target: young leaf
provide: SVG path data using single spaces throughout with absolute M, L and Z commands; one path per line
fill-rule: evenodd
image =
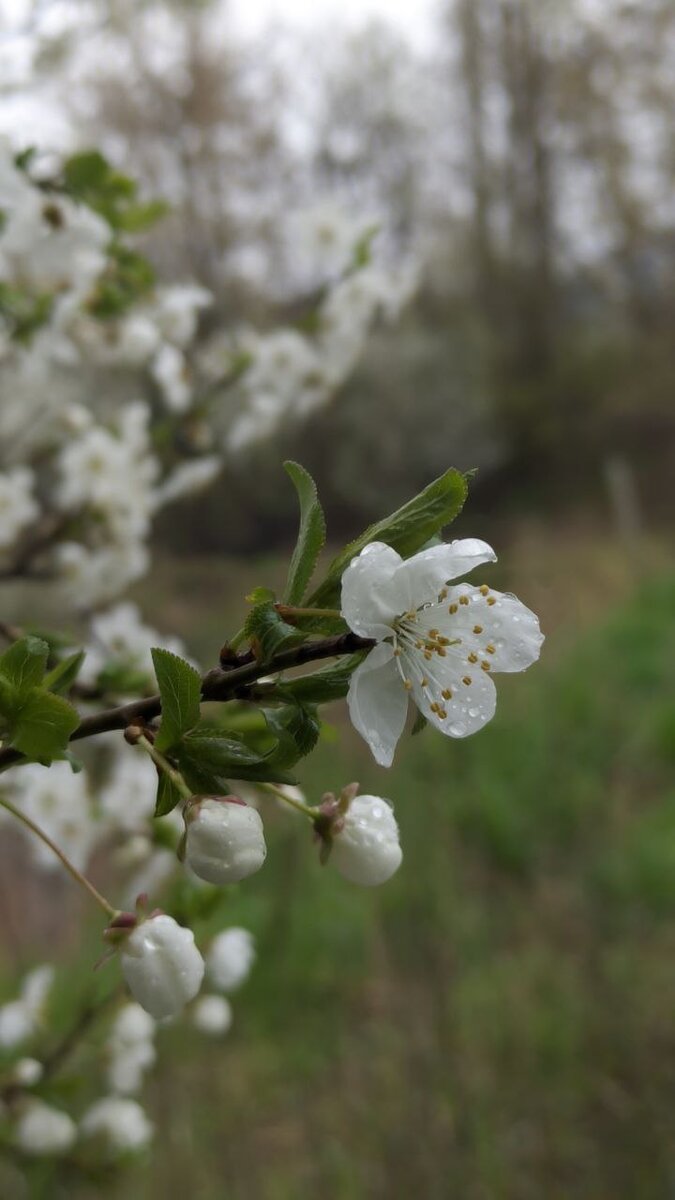
M 76 679 L 85 656 L 85 652 L 81 650 L 61 660 L 45 677 L 43 683 L 45 688 L 52 692 L 62 693 L 68 691 Z
M 161 771 L 158 774 L 158 783 L 155 810 L 154 813 L 155 818 L 167 815 L 178 805 L 182 798 L 181 794 L 168 775 Z
M 41 689 L 34 688 L 22 703 L 20 711 L 13 721 L 12 745 L 30 759 L 46 762 L 63 757 L 71 735 L 80 723 L 77 711 L 63 698 Z
M 289 697 L 303 705 L 314 705 L 342 699 L 348 692 L 351 677 L 355 669 L 363 660 L 367 652 L 363 651 L 342 659 L 329 667 L 300 677 L 285 681 L 275 692 L 284 697 Z
M 228 779 L 239 779 L 270 782 L 295 782 L 281 769 L 273 765 L 272 756 L 268 753 L 263 754 L 234 739 L 197 729 L 173 749 L 180 769 L 188 785 L 197 793 L 212 793 L 221 794 L 229 790 Z
M 466 478 L 457 469 L 450 469 L 393 514 L 371 526 L 341 552 L 337 556 L 330 565 L 326 578 L 309 599 L 308 604 L 313 607 L 332 607 L 339 600 L 341 577 L 350 561 L 371 541 L 384 541 L 405 557 L 411 556 L 457 516 L 463 506 L 467 493 Z
M 278 744 L 273 754 L 274 763 L 291 768 L 297 761 L 311 752 L 316 744 L 320 730 L 320 721 L 313 705 L 308 707 L 295 703 L 275 709 L 264 709 L 263 713 L 269 729 L 277 738 Z
M 170 652 L 160 648 L 152 648 L 152 656 L 162 703 L 162 716 L 160 728 L 155 741 L 156 748 L 162 752 L 168 750 L 198 723 L 200 715 L 201 681 L 199 674 L 189 663 Z
M 257 657 L 261 662 L 265 662 L 281 649 L 304 641 L 304 634 L 285 622 L 270 601 L 255 606 L 250 612 L 245 623 L 245 632 L 253 644 Z
M 316 485 L 307 471 L 300 465 L 292 461 L 286 461 L 284 467 L 296 489 L 300 505 L 300 524 L 297 542 L 291 560 L 284 597 L 286 604 L 299 605 L 302 601 L 315 568 L 318 557 L 325 542 L 326 532 L 325 518 L 318 498 Z
M 30 635 L 15 641 L 0 658 L 0 673 L 15 690 L 16 697 L 19 701 L 33 688 L 40 685 L 43 679 L 49 650 L 45 641 Z

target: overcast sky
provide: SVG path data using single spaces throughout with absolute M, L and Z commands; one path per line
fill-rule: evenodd
M 271 20 L 281 24 L 314 27 L 326 21 L 333 25 L 335 21 L 355 27 L 366 24 L 373 16 L 387 19 L 398 28 L 407 33 L 411 41 L 425 47 L 432 38 L 433 16 L 440 0 L 231 0 L 232 8 L 242 28 L 251 33 L 257 33 Z

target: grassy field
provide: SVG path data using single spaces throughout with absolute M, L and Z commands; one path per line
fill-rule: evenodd
M 319 865 L 303 828 L 284 813 L 269 813 L 269 860 L 260 875 L 231 895 L 229 916 L 255 931 L 261 956 L 251 978 L 234 1000 L 235 1027 L 221 1046 L 181 1029 L 161 1037 L 181 1044 L 181 1053 L 163 1054 L 146 1096 L 163 1141 L 151 1165 L 122 1178 L 115 1196 L 145 1200 L 190 1196 L 196 1200 L 479 1200 L 660 1200 L 675 1196 L 675 702 L 671 671 L 675 655 L 675 576 L 649 570 L 636 588 L 631 565 L 617 550 L 568 535 L 543 550 L 532 531 L 512 548 L 512 577 L 496 577 L 541 611 L 550 636 L 543 664 L 523 677 L 502 677 L 497 718 L 483 734 L 461 743 L 426 732 L 402 743 L 392 772 L 378 771 L 336 707 L 333 728 L 302 772 L 309 796 L 358 778 L 364 789 L 386 794 L 396 803 L 405 853 L 403 868 L 389 885 L 372 893 L 356 890 Z M 199 628 L 204 653 L 211 653 L 229 618 L 194 580 L 172 586 L 163 624 Z M 235 591 L 269 578 L 263 563 L 238 575 Z M 95 1200 L 97 1187 L 76 1196 Z

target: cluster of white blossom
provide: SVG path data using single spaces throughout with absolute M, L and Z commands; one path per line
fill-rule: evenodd
M 190 932 L 179 928 L 171 918 L 154 914 L 134 932 L 145 948 L 149 944 L 160 950 L 159 961 L 149 965 L 144 948 L 138 956 L 133 943 L 123 950 L 123 965 L 149 1004 L 145 1007 L 135 1001 L 124 1001 L 112 1017 L 105 1042 L 105 1094 L 87 1105 L 79 1118 L 31 1093 L 47 1076 L 39 1058 L 19 1057 L 7 1070 L 8 1098 L 0 1113 L 0 1126 L 8 1125 L 16 1148 L 27 1157 L 56 1157 L 66 1155 L 76 1145 L 100 1163 L 139 1153 L 153 1140 L 154 1127 L 135 1096 L 142 1090 L 144 1076 L 156 1060 L 155 1040 L 160 1018 L 176 1018 L 180 1008 L 178 998 L 193 999 L 195 963 L 200 983 L 205 967 Z M 248 930 L 232 926 L 213 937 L 206 954 L 206 973 L 211 990 L 191 1003 L 186 1015 L 195 1029 L 209 1037 L 221 1037 L 232 1025 L 232 1010 L 227 995 L 243 984 L 255 960 L 254 939 Z M 39 1042 L 41 1020 L 56 972 L 49 964 L 35 968 L 23 982 L 20 998 L 0 1006 L 0 1048 L 6 1052 L 17 1051 L 27 1041 Z M 180 966 L 188 976 L 172 975 L 171 966 Z M 147 1006 L 156 1008 L 158 1019 L 147 1011 Z

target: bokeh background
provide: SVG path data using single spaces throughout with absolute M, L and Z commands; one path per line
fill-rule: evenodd
M 334 545 L 392 509 L 449 465 L 477 470 L 466 509 L 453 531 L 485 537 L 500 555 L 489 577 L 540 613 L 547 639 L 540 667 L 502 682 L 496 720 L 478 737 L 455 743 L 426 732 L 402 744 L 391 772 L 378 770 L 337 705 L 317 753 L 301 769 L 309 798 L 354 779 L 395 801 L 406 856 L 398 876 L 375 894 L 356 891 L 322 869 L 293 820 L 272 819 L 266 869 L 231 897 L 231 917 L 257 934 L 260 961 L 238 999 L 235 1027 L 217 1049 L 181 1031 L 182 1053 L 162 1055 L 147 1097 L 163 1143 L 150 1164 L 113 1185 L 113 1193 L 148 1200 L 189 1195 L 197 1200 L 402 1200 L 413 1194 L 433 1200 L 665 1200 L 675 1194 L 675 764 L 673 502 L 675 459 L 675 9 L 669 0 L 447 0 L 433 4 L 183 0 L 10 3 L 2 12 L 0 131 L 65 150 L 96 145 L 172 208 L 144 243 L 161 279 L 195 278 L 217 297 L 202 333 L 222 321 L 291 322 L 299 315 L 280 287 L 278 229 L 287 213 L 317 203 L 372 213 L 393 256 L 416 255 L 420 281 L 415 299 L 395 326 L 377 330 L 349 386 L 309 420 L 242 454 L 214 489 L 158 524 L 154 572 L 134 592 L 151 624 L 180 635 L 204 664 L 239 624 L 246 593 L 282 579 L 295 531 L 295 503 L 279 462 L 296 457 L 316 476 Z M 4 875 L 3 954 L 8 965 L 48 953 L 74 964 L 67 886 L 21 881 L 8 870 Z

